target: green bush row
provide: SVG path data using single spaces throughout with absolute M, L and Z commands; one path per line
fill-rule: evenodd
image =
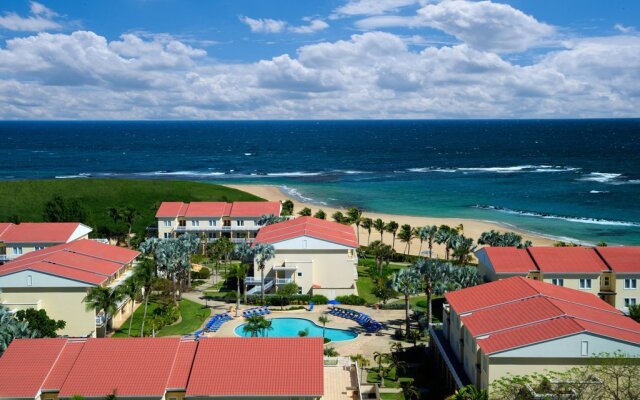
M 351 294 L 349 295 L 341 296 L 337 296 L 336 299 L 338 301 L 342 304 L 347 305 L 364 305 L 366 304 L 366 300 L 358 295 Z

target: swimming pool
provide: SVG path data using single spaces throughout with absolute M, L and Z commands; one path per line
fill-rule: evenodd
M 272 318 L 272 328 L 268 333 L 268 337 L 299 337 L 298 332 L 308 329 L 309 332 L 308 337 L 322 337 L 322 327 L 309 320 L 301 318 Z M 350 330 L 337 329 L 327 327 L 324 336 L 332 341 L 339 341 L 350 340 L 356 338 L 358 334 Z M 238 336 L 249 337 L 251 334 L 243 332 L 244 323 L 235 328 L 235 332 Z

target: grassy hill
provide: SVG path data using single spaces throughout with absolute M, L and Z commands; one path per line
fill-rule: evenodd
M 97 230 L 105 226 L 112 230 L 118 228 L 108 216 L 106 209 L 110 207 L 132 207 L 138 210 L 141 215 L 134 223 L 134 232 L 142 232 L 146 226 L 155 224 L 155 213 L 161 201 L 258 201 L 263 199 L 245 192 L 219 185 L 197 182 L 162 180 L 105 179 L 59 179 L 49 180 L 8 181 L 0 182 L 0 221 L 7 221 L 14 215 L 24 222 L 30 221 L 35 222 L 43 221 L 43 212 L 45 204 L 55 196 L 60 196 L 66 199 L 75 199 L 81 203 L 87 213 L 86 224 Z

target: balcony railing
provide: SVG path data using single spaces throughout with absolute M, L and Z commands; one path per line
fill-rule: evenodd
M 286 284 L 294 282 L 293 278 L 276 278 L 276 285 L 279 285 Z
M 175 232 L 220 232 L 243 231 L 256 231 L 260 229 L 260 226 L 210 226 L 206 225 L 200 226 L 193 226 L 189 225 L 187 226 L 179 226 L 175 227 Z

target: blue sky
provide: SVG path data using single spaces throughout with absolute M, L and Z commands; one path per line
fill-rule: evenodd
M 640 106 L 640 70 L 639 1 L 551 0 L 478 1 L 468 0 L 264 0 L 206 1 L 202 0 L 12 1 L 0 2 L 0 119 L 163 119 L 430 118 L 508 118 L 635 117 Z

